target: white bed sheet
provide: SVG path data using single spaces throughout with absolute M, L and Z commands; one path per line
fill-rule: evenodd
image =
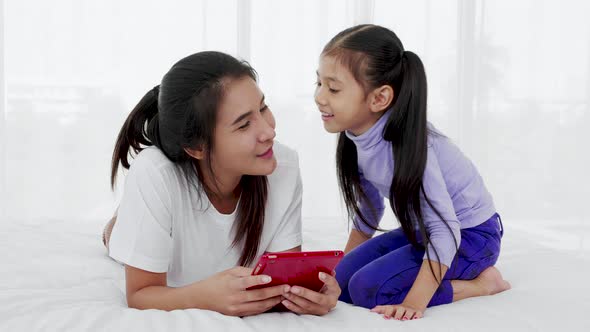
M 324 317 L 300 316 L 290 313 L 270 313 L 241 319 L 201 310 L 178 310 L 171 312 L 152 310 L 143 311 L 126 308 L 123 267 L 107 257 L 100 241 L 101 222 L 45 221 L 24 223 L 5 223 L 0 235 L 2 269 L 0 275 L 0 331 L 93 331 L 98 330 L 121 331 L 313 331 L 491 331 L 590 331 L 590 258 L 584 242 L 590 232 L 588 228 L 572 225 L 563 225 L 555 232 L 551 230 L 529 232 L 526 227 L 511 227 L 507 221 L 502 254 L 497 265 L 513 286 L 512 290 L 493 296 L 468 299 L 460 302 L 428 309 L 424 319 L 405 322 L 387 320 L 367 310 L 339 302 L 336 308 Z M 340 222 L 318 218 L 304 221 L 304 250 L 342 248 L 346 238 L 346 226 Z

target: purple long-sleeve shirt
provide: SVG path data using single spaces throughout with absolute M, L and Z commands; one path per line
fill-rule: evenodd
M 493 200 L 475 166 L 449 139 L 441 135 L 428 135 L 427 161 L 423 178 L 423 186 L 429 200 L 441 214 L 451 228 L 453 235 L 433 210 L 422 198 L 421 205 L 424 222 L 432 243 L 428 247 L 431 260 L 437 261 L 449 267 L 457 251 L 452 236 L 454 235 L 459 246 L 461 238 L 460 229 L 475 227 L 490 218 L 496 211 Z M 385 198 L 389 199 L 389 192 L 394 170 L 394 163 L 391 143 L 384 140 L 382 134 L 390 111 L 388 111 L 366 132 L 358 136 L 346 132 L 347 137 L 356 144 L 358 159 L 358 165 L 362 187 L 377 213 L 374 218 L 368 205 L 359 203 L 359 208 L 367 220 L 377 227 L 383 215 Z M 358 229 L 368 235 L 372 235 L 374 231 L 357 218 Z M 438 259 L 431 247 L 435 247 L 440 259 Z M 429 129 L 437 131 L 429 122 Z

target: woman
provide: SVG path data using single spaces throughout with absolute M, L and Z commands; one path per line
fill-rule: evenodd
M 114 187 L 119 163 L 129 169 L 122 198 L 111 234 L 107 225 L 104 239 L 111 257 L 125 264 L 128 307 L 143 309 L 153 308 L 167 310 L 190 308 L 208 309 L 229 315 L 244 316 L 265 312 L 280 303 L 296 313 L 323 315 L 336 305 L 340 290 L 334 276 L 322 274 L 318 276 L 327 285 L 321 293 L 295 286 L 283 285 L 252 290 L 248 287 L 270 282 L 270 276 L 252 276 L 250 267 L 264 252 L 301 251 L 301 183 L 296 152 L 275 142 L 275 120 L 256 82 L 256 72 L 246 63 L 220 52 L 199 52 L 178 61 L 163 78 L 161 84 L 146 94 L 129 116 L 119 134 L 113 155 L 111 181 Z M 130 148 L 138 154 L 131 166 L 128 160 Z

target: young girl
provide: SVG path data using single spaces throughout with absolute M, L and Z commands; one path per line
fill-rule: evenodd
M 315 97 L 326 131 L 339 134 L 336 158 L 339 182 L 349 215 L 355 217 L 346 250 L 347 254 L 336 269 L 336 277 L 342 290 L 340 300 L 368 308 L 389 318 L 405 320 L 421 318 L 426 307 L 448 303 L 470 297 L 494 294 L 511 288 L 494 266 L 498 257 L 503 229 L 491 197 L 475 167 L 454 144 L 427 122 L 426 79 L 422 62 L 416 54 L 404 50 L 401 42 L 392 31 L 376 25 L 360 25 L 342 31 L 326 45 L 320 57 Z M 369 240 L 383 215 L 385 197 L 402 227 Z
M 111 180 L 114 186 L 119 163 L 129 170 L 122 199 L 115 219 L 109 223 L 104 239 L 111 257 L 125 264 L 127 299 L 129 307 L 144 309 L 152 308 L 167 310 L 194 308 L 213 310 L 228 315 L 243 316 L 263 313 L 281 302 L 295 313 L 324 314 L 335 306 L 340 292 L 336 278 L 323 273 L 317 275 L 327 285 L 321 294 L 296 286 L 283 285 L 252 290 L 248 287 L 270 282 L 270 276 L 252 276 L 250 267 L 266 251 L 299 251 L 301 247 L 301 205 L 302 191 L 297 156 L 295 152 L 275 142 L 275 121 L 256 82 L 255 72 L 248 64 L 223 53 L 201 52 L 182 59 L 174 65 L 162 79 L 161 84 L 147 93 L 128 117 L 119 134 L 113 154 Z M 131 148 L 137 155 L 131 166 L 127 158 Z M 113 225 L 112 234 L 107 230 Z

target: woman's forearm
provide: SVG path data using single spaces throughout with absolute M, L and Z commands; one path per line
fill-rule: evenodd
M 169 311 L 177 309 L 188 309 L 192 308 L 207 309 L 208 307 L 205 295 L 199 296 L 203 293 L 200 283 L 196 283 L 183 287 L 176 288 L 165 286 L 149 286 L 141 289 L 127 296 L 127 300 L 129 308 L 144 309 L 156 309 Z

